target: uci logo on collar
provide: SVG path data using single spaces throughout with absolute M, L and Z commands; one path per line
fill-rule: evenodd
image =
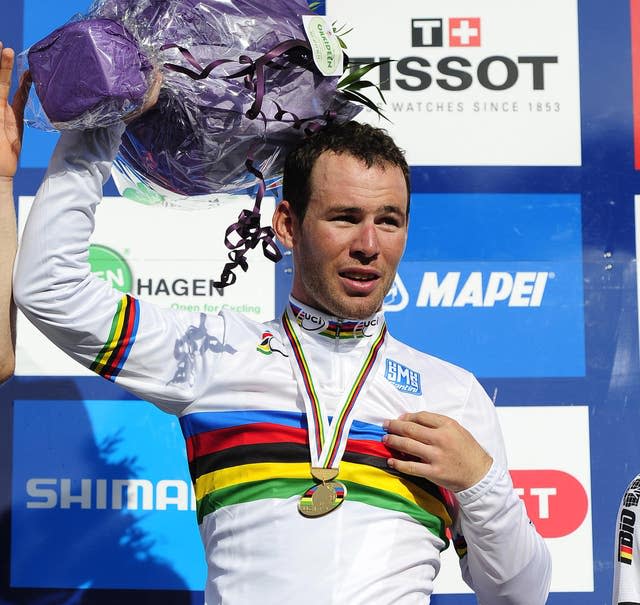
M 399 391 L 415 395 L 422 395 L 420 376 L 419 373 L 387 357 L 385 371 L 385 378 L 391 382 Z

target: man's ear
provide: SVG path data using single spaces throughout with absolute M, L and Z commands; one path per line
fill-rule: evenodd
M 283 200 L 277 206 L 273 214 L 272 225 L 273 229 L 277 236 L 279 241 L 288 249 L 292 249 L 297 241 L 297 237 L 298 225 L 297 218 L 291 207 L 291 205 L 287 200 Z

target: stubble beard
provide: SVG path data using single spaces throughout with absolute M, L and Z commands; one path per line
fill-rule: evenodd
M 383 301 L 391 286 L 393 280 L 388 277 L 384 278 L 386 282 L 385 287 L 372 293 L 368 296 L 350 296 L 331 287 L 330 280 L 324 278 L 312 263 L 302 263 L 300 275 L 301 281 L 308 298 L 307 303 L 321 311 L 341 319 L 350 319 L 361 320 L 369 317 L 381 309 Z

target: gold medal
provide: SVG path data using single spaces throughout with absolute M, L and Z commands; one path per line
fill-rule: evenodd
M 319 517 L 335 510 L 343 501 L 346 495 L 346 487 L 341 482 L 335 481 L 325 481 L 315 485 L 308 489 L 298 502 L 298 509 L 301 514 L 307 517 Z M 337 475 L 337 469 L 326 469 L 329 470 L 335 470 Z

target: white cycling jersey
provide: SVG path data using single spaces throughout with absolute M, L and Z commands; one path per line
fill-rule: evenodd
M 614 567 L 613 596 L 612 601 L 613 605 L 640 605 L 640 553 L 634 550 L 640 539 L 640 473 L 633 480 L 628 486 L 624 495 L 621 500 L 617 516 Z
M 544 604 L 549 589 L 550 561 L 546 546 L 527 518 L 524 506 L 513 490 L 495 408 L 481 386 L 468 372 L 408 347 L 387 334 L 362 396 L 357 402 L 338 476 L 347 489 L 346 499 L 335 511 L 318 518 L 304 518 L 297 510 L 299 499 L 312 484 L 305 407 L 295 378 L 281 320 L 260 324 L 232 311 L 214 315 L 171 311 L 117 292 L 89 272 L 87 248 L 97 206 L 122 131 L 116 128 L 63 135 L 36 200 L 22 239 L 14 283 L 16 299 L 24 314 L 52 341 L 84 365 L 180 418 L 197 499 L 197 514 L 208 565 L 205 599 L 208 604 L 282 603 L 407 605 L 428 602 L 450 532 L 459 555 L 463 576 L 483 605 Z M 446 415 L 464 425 L 495 460 L 488 474 L 475 486 L 453 495 L 426 480 L 397 473 L 385 464 L 389 453 L 382 441 L 384 420 L 424 409 Z M 385 321 L 381 312 L 361 322 L 331 318 L 292 299 L 286 311 L 294 324 L 319 398 L 329 416 L 336 414 Z

